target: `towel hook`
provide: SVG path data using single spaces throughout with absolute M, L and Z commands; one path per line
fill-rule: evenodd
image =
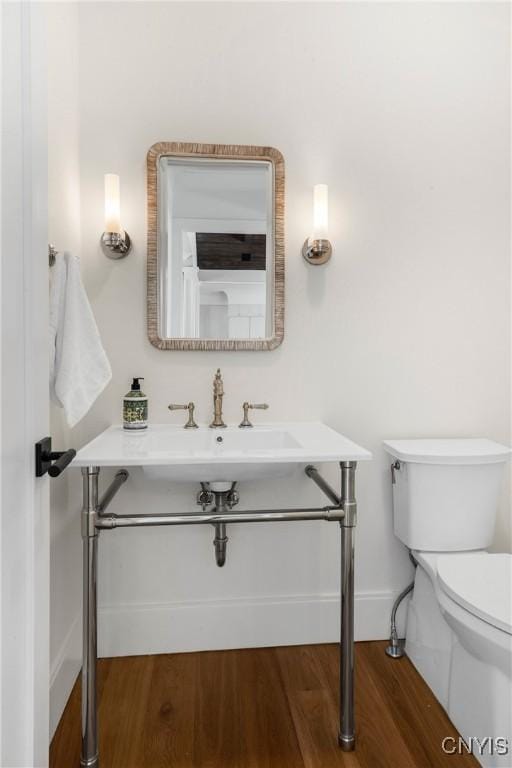
M 58 477 L 76 456 L 76 449 L 70 449 L 66 451 L 52 451 L 52 438 L 48 436 L 35 443 L 35 471 L 36 477 L 41 477 L 48 472 L 51 477 Z
M 48 251 L 49 267 L 53 267 L 55 263 L 57 254 L 59 253 L 53 244 L 48 244 Z

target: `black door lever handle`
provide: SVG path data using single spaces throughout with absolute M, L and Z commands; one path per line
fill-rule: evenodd
M 36 477 L 41 477 L 48 473 L 52 477 L 58 477 L 76 456 L 76 450 L 72 449 L 62 452 L 56 452 L 51 450 L 51 437 L 47 437 L 35 443 L 35 471 Z

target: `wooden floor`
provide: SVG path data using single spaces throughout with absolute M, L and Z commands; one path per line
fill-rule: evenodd
M 458 734 L 435 698 L 407 659 L 392 660 L 384 655 L 384 642 L 356 643 L 356 695 L 357 745 L 354 753 L 343 753 L 337 745 L 338 651 L 334 645 L 305 646 L 105 659 L 99 665 L 100 768 L 300 768 L 466 768 L 478 766 L 473 757 L 442 754 L 441 739 Z M 80 685 L 77 681 L 51 746 L 50 768 L 78 768 L 80 743 Z

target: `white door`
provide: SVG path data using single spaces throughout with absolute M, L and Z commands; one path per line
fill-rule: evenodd
M 1 348 L 0 415 L 0 668 L 1 684 L 0 729 L 0 765 L 4 768 L 38 768 L 48 764 L 49 633 L 49 478 L 35 479 L 34 443 L 48 434 L 48 313 L 46 100 L 43 8 L 36 3 L 2 2 L 0 6 L 2 51 L 2 88 L 0 314 Z

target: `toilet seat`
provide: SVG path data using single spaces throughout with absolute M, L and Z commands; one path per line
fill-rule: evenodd
M 512 636 L 512 554 L 490 554 L 481 552 L 460 554 L 440 555 L 437 560 L 437 568 L 438 582 L 443 592 L 457 604 L 475 616 Z

